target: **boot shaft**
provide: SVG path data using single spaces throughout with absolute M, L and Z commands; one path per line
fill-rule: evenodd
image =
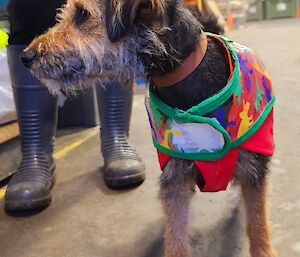
M 54 97 L 49 94 L 47 89 L 35 78 L 31 74 L 27 68 L 20 62 L 20 55 L 25 46 L 11 45 L 7 47 L 8 61 L 17 114 L 20 130 L 21 143 L 23 156 L 27 155 L 34 156 L 38 156 L 45 153 L 47 156 L 51 156 L 53 152 L 54 138 L 56 132 L 57 116 L 57 97 Z
M 132 85 L 126 85 L 126 87 L 121 86 L 118 82 L 111 82 L 101 86 L 99 85 L 96 87 L 97 91 L 98 104 L 99 112 L 101 127 L 102 140 L 105 140 L 104 136 L 116 135 L 125 135 L 127 138 L 129 134 L 130 121 L 132 109 L 133 93 Z

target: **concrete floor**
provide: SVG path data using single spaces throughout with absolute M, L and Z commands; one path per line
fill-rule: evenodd
M 135 97 L 131 133 L 133 142 L 145 161 L 147 169 L 147 179 L 138 189 L 118 192 L 109 190 L 104 185 L 98 168 L 104 163 L 99 153 L 99 142 L 97 128 L 81 131 L 76 131 L 71 135 L 60 136 L 58 140 L 58 150 L 63 149 L 67 140 L 83 140 L 81 144 L 68 153 L 60 152 L 57 167 L 57 183 L 54 189 L 54 201 L 48 209 L 34 216 L 28 217 L 9 217 L 0 209 L 0 257 L 7 257 L 130 257 L 163 257 L 163 238 L 164 220 L 158 199 L 158 179 L 160 172 L 152 145 L 142 95 Z M 288 19 L 252 23 L 245 29 L 236 31 L 228 36 L 257 50 L 269 69 L 273 78 L 277 97 L 276 110 L 276 153 L 273 159 L 270 176 L 269 213 L 272 230 L 272 240 L 279 257 L 300 257 L 300 160 L 299 156 L 300 126 L 300 105 L 298 104 L 300 92 L 300 20 Z M 238 188 L 231 187 L 225 192 L 210 194 L 197 192 L 192 203 L 191 232 L 190 237 L 193 248 L 193 256 L 212 257 L 249 257 L 248 244 L 245 234 L 245 215 Z M 0 198 L 1 206 L 4 198 Z

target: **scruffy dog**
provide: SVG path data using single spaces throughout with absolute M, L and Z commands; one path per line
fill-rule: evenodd
M 75 90 L 110 80 L 132 81 L 138 76 L 145 76 L 151 80 L 150 96 L 147 105 L 154 143 L 158 150 L 160 162 L 163 172 L 160 179 L 160 196 L 166 216 L 165 245 L 165 257 L 191 257 L 188 235 L 188 224 L 189 204 L 197 183 L 201 191 L 216 191 L 225 189 L 231 178 L 241 185 L 246 207 L 251 257 L 275 257 L 270 240 L 266 215 L 267 165 L 272 154 L 272 104 L 274 99 L 271 92 L 269 78 L 262 65 L 249 49 L 218 36 L 203 33 L 203 27 L 191 13 L 177 0 L 69 0 L 58 16 L 60 22 L 46 33 L 35 39 L 26 50 L 21 58 L 24 64 L 29 67 L 34 75 L 46 84 L 51 94 L 57 94 L 61 91 L 72 94 Z M 189 137 L 195 134 L 194 128 L 199 129 L 198 142 L 189 142 Z M 262 146 L 253 142 L 253 138 L 258 142 L 271 145 L 266 151 L 261 150 Z M 211 105 L 217 101 L 217 106 Z

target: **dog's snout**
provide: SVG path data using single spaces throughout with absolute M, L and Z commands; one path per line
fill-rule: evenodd
M 28 49 L 24 51 L 21 55 L 21 60 L 24 65 L 28 68 L 30 68 L 30 66 L 31 66 L 34 59 L 37 55 L 37 52 L 35 50 L 31 49 Z

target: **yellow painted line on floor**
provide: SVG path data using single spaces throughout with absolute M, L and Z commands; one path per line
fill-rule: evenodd
M 60 150 L 55 152 L 53 155 L 55 159 L 59 159 L 65 156 L 70 152 L 78 147 L 90 138 L 94 136 L 98 133 L 98 129 L 97 129 L 88 134 L 87 136 L 80 140 L 78 140 L 64 147 Z M 6 189 L 6 185 L 5 187 L 0 188 L 0 200 L 4 198 L 5 193 Z
M 54 153 L 53 155 L 55 159 L 59 159 L 68 154 L 68 153 L 76 148 L 82 144 L 85 140 L 83 138 L 82 140 L 78 140 L 66 146 L 60 150 Z
M 90 138 L 94 136 L 98 133 L 98 129 L 91 132 L 85 137 L 84 138 L 73 142 L 64 147 L 60 150 L 56 151 L 53 155 L 55 159 L 59 159 L 63 157 L 73 150 L 80 146 L 82 144 Z

